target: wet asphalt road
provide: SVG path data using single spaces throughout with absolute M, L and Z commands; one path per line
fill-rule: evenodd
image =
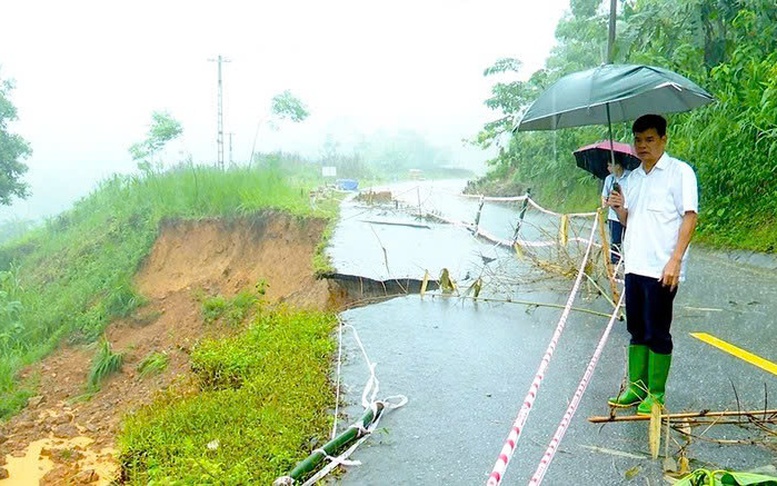
M 557 324 L 561 309 L 474 301 L 436 295 L 413 295 L 343 312 L 343 319 L 357 329 L 380 380 L 379 398 L 402 393 L 410 400 L 403 408 L 385 413 L 379 430 L 351 456 L 364 464 L 349 470 L 337 483 L 359 485 L 430 484 L 461 485 L 484 484 L 524 399 Z M 733 256 L 693 247 L 687 279 L 676 296 L 673 330 L 676 352 L 666 391 L 669 411 L 763 409 L 765 394 L 777 396 L 777 376 L 694 338 L 690 333 L 707 333 L 777 363 L 777 263 L 767 257 Z M 477 274 L 492 278 L 481 295 L 562 304 L 566 302 L 573 280 L 545 277 L 510 253 L 473 238 L 464 228 L 428 223 L 430 229 L 370 224 L 369 220 L 414 221 L 407 213 L 388 207 L 373 209 L 352 201 L 345 204 L 329 250 L 337 271 L 379 279 L 405 277 L 422 278 L 426 270 L 434 278 L 446 267 L 463 288 Z M 623 322 L 616 323 L 592 379 L 547 474 L 543 484 L 665 484 L 661 460 L 649 459 L 646 422 L 594 425 L 585 420 L 590 416 L 607 414 L 606 398 L 617 391 L 624 372 L 628 335 Z M 566 325 L 502 484 L 526 484 L 534 472 L 571 399 L 607 323 L 606 318 L 573 311 Z M 455 218 L 473 221 L 478 201 L 455 197 L 461 182 L 425 182 L 393 186 L 393 193 L 411 204 Z M 774 449 L 758 446 L 721 445 L 695 440 L 687 449 L 693 467 L 714 467 L 744 470 L 777 465 Z M 360 397 L 369 372 L 352 335 L 345 333 L 342 379 L 349 418 L 342 427 L 362 416 Z M 518 215 L 518 206 L 486 204 L 480 224 L 508 239 Z M 585 292 L 580 294 L 574 305 L 608 313 L 612 306 L 604 299 Z M 754 436 L 733 426 L 715 426 L 706 436 L 727 439 Z M 529 213 L 527 217 L 541 228 L 543 216 Z M 669 451 L 675 455 L 679 446 L 671 444 Z M 521 230 L 532 233 L 532 224 Z

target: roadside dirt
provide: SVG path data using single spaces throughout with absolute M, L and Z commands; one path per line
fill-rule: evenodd
M 163 224 L 154 247 L 136 277 L 136 287 L 149 301 L 130 317 L 111 323 L 105 334 L 114 351 L 125 353 L 122 370 L 104 382 L 99 392 L 85 400 L 86 380 L 95 347 L 64 345 L 41 362 L 25 370 L 22 378 L 39 381 L 39 392 L 22 412 L 0 427 L 0 484 L 43 484 L 47 485 L 108 484 L 118 475 L 115 438 L 123 415 L 151 401 L 155 393 L 178 380 L 186 380 L 189 373 L 188 350 L 204 336 L 225 332 L 222 326 L 205 324 L 200 314 L 200 299 L 204 296 L 222 295 L 228 297 L 263 280 L 269 284 L 265 297 L 270 302 L 284 301 L 295 307 L 341 309 L 343 296 L 327 280 L 315 280 L 311 262 L 325 224 L 322 220 L 302 220 L 278 213 L 267 213 L 257 217 L 235 220 L 170 221 Z M 163 352 L 169 356 L 169 365 L 162 374 L 140 379 L 136 366 L 152 352 Z

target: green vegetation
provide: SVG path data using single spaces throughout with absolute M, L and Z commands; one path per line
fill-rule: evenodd
M 331 259 L 326 253 L 326 248 L 334 232 L 334 225 L 330 223 L 323 231 L 321 242 L 317 245 L 313 259 L 313 267 L 314 273 L 318 276 L 325 274 L 334 272 L 334 268 L 332 264 Z
M 271 101 L 271 108 L 268 118 L 264 120 L 260 120 L 257 124 L 252 147 L 251 154 L 249 158 L 249 165 L 258 161 L 255 157 L 257 140 L 259 136 L 260 129 L 264 121 L 268 121 L 270 126 L 277 128 L 277 124 L 284 120 L 288 120 L 292 122 L 297 123 L 304 121 L 309 115 L 307 108 L 304 103 L 300 100 L 288 90 L 274 96 Z M 261 159 L 261 155 L 257 158 Z
M 303 121 L 310 115 L 304 103 L 293 95 L 289 90 L 285 91 L 274 96 L 271 101 L 271 112 L 275 118 L 280 120 L 287 119 L 293 122 L 299 122 Z
M 695 166 L 700 184 L 699 239 L 711 245 L 773 252 L 777 246 L 777 179 L 773 176 L 777 151 L 777 11 L 772 0 L 730 1 L 707 0 L 689 1 L 661 0 L 622 1 L 615 48 L 615 63 L 649 64 L 668 68 L 693 80 L 714 95 L 718 102 L 691 112 L 669 116 L 669 152 Z M 548 132 L 522 132 L 512 136 L 491 162 L 490 182 L 514 181 L 519 187 L 529 187 L 542 203 L 566 209 L 586 210 L 598 204 L 599 182 L 575 166 L 572 150 L 607 137 L 606 127 L 586 127 Z M 607 41 L 607 11 L 599 0 L 571 0 L 570 11 L 556 27 L 557 45 L 543 68 L 526 81 L 496 82 L 486 105 L 502 114 L 501 118 L 486 125 L 473 142 L 483 147 L 494 147 L 511 128 L 514 120 L 546 87 L 567 73 L 595 67 L 603 62 Z M 517 59 L 501 59 L 484 74 L 515 77 L 521 65 Z M 616 140 L 631 141 L 630 123 L 613 126 Z
M 766 476 L 768 475 L 722 470 L 715 470 L 697 469 L 674 484 L 678 486 L 718 486 L 735 485 L 768 486 L 777 484 L 777 478 L 773 476 Z
M 218 296 L 208 297 L 203 300 L 201 305 L 201 309 L 203 320 L 207 323 L 211 323 L 219 319 L 225 313 L 228 306 L 228 299 L 220 295 Z
M 181 124 L 168 113 L 164 112 L 154 112 L 152 115 L 152 122 L 145 140 L 134 144 L 128 149 L 132 157 L 137 163 L 139 169 L 145 173 L 151 172 L 157 168 L 161 168 L 161 162 L 157 161 L 155 164 L 154 158 L 164 147 L 169 141 L 173 140 L 182 134 L 183 130 Z
M 322 406 L 334 403 L 335 395 L 328 378 L 330 360 L 335 348 L 330 336 L 337 322 L 335 315 L 317 312 L 295 312 L 278 309 L 258 314 L 248 329 L 236 337 L 202 342 L 192 350 L 191 359 L 199 390 L 195 392 L 171 391 L 151 405 L 128 417 L 119 438 L 120 458 L 125 480 L 131 484 L 206 484 L 269 484 L 277 477 L 286 473 L 315 447 L 317 439 L 325 436 L 331 420 Z
M 153 352 L 148 355 L 138 364 L 137 369 L 140 377 L 143 378 L 162 373 L 167 367 L 169 363 L 169 357 L 167 353 L 163 352 Z
M 0 78 L 0 205 L 10 205 L 13 198 L 25 198 L 28 194 L 28 185 L 20 180 L 29 168 L 21 161 L 31 155 L 31 149 L 28 143 L 20 136 L 9 131 L 8 123 L 17 120 L 17 110 L 10 100 L 10 92 L 15 88 L 12 80 Z
M 253 215 L 260 211 L 281 210 L 293 215 L 331 218 L 335 213 L 338 201 L 328 200 L 317 204 L 315 210 L 311 210 L 308 192 L 320 182 L 316 170 L 301 162 L 281 154 L 262 157 L 258 167 L 233 169 L 225 172 L 209 167 L 181 165 L 163 173 L 149 173 L 143 176 L 115 176 L 105 181 L 91 194 L 60 215 L 15 241 L 0 247 L 0 305 L 5 311 L 0 313 L 0 418 L 13 414 L 23 405 L 30 392 L 15 382 L 14 377 L 20 368 L 45 356 L 64 339 L 72 343 L 86 343 L 96 341 L 112 318 L 130 315 L 144 301 L 133 288 L 132 279 L 156 239 L 161 221 L 168 219 L 193 219 L 209 217 L 230 218 Z
M 103 337 L 99 342 L 95 356 L 93 357 L 87 382 L 87 388 L 89 392 L 94 392 L 98 391 L 103 380 L 111 374 L 120 370 L 123 363 L 124 356 L 120 353 L 113 352 L 112 347 L 107 338 Z
M 112 318 L 132 315 L 143 302 L 131 280 L 153 245 L 163 221 L 177 219 L 261 217 L 261 212 L 281 210 L 292 215 L 322 217 L 334 222 L 337 199 L 318 200 L 313 210 L 308 193 L 321 182 L 316 169 L 285 154 L 261 156 L 254 167 L 226 171 L 183 164 L 165 172 L 147 170 L 140 176 L 117 176 L 103 182 L 93 193 L 65 213 L 0 248 L 0 372 L 0 418 L 16 413 L 34 392 L 35 382 L 18 383 L 14 378 L 22 367 L 42 358 L 61 342 L 90 343 L 99 338 Z M 326 412 L 335 400 L 328 376 L 332 349 L 331 332 L 336 323 L 335 315 L 312 312 L 296 312 L 260 305 L 269 282 L 263 281 L 229 299 L 218 296 L 202 299 L 202 309 L 205 320 L 222 320 L 233 328 L 250 319 L 248 331 L 223 341 L 213 340 L 197 344 L 191 356 L 199 391 L 172 389 L 152 405 L 129 417 L 119 438 L 124 478 L 135 484 L 177 481 L 184 483 L 221 482 L 226 484 L 267 483 L 305 457 L 330 424 Z M 122 367 L 123 355 L 113 351 L 105 338 L 99 340 L 82 399 L 96 394 L 105 378 Z M 169 355 L 155 350 L 144 358 L 136 369 L 141 378 L 162 372 L 169 365 Z
M 256 284 L 254 289 L 246 289 L 239 292 L 236 296 L 231 299 L 226 298 L 220 295 L 211 297 L 204 298 L 201 305 L 203 320 L 207 323 L 211 323 L 223 317 L 229 326 L 234 327 L 242 323 L 255 308 L 266 291 L 269 284 L 266 281 L 262 280 Z

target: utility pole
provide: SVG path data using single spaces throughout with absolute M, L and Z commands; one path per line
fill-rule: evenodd
M 222 170 L 224 170 L 224 144 L 223 121 L 223 97 L 222 74 L 222 62 L 230 62 L 230 60 L 219 55 L 217 59 L 207 59 L 211 62 L 217 62 L 218 76 L 218 87 L 217 98 L 218 102 L 217 115 L 217 166 Z
M 617 0 L 611 0 L 610 5 L 609 25 L 608 32 L 607 57 L 606 64 L 612 64 L 614 56 L 614 46 L 616 34 L 616 24 L 617 4 Z
M 233 149 L 232 151 L 233 143 L 232 145 L 233 132 L 228 132 L 229 138 L 229 146 L 228 144 L 229 150 L 229 161 L 231 167 L 233 163 Z

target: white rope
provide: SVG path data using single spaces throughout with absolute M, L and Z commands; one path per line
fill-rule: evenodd
M 354 338 L 368 367 L 370 374 L 361 397 L 363 407 L 372 411 L 374 419 L 366 429 L 360 421 L 348 426 L 358 430 L 359 439 L 347 449 L 336 457 L 330 456 L 321 448 L 314 450 L 311 454 L 321 452 L 329 463 L 304 482 L 302 486 L 312 486 L 338 466 L 356 466 L 361 465 L 361 461 L 349 461 L 348 457 L 354 452 L 363 441 L 367 439 L 376 428 L 385 411 L 399 408 L 405 405 L 408 401 L 407 397 L 403 395 L 392 395 L 381 401 L 375 399 L 379 389 L 379 382 L 375 374 L 376 363 L 371 361 L 361 340 L 356 329 L 338 316 L 339 345 L 336 383 L 338 389 L 332 438 L 336 438 L 337 428 L 337 419 L 339 400 L 339 391 L 341 379 L 342 344 L 343 330 L 347 328 L 353 332 Z M 289 476 L 277 479 L 275 484 L 295 484 Z
M 476 234 L 498 245 L 510 248 L 516 243 L 523 247 L 529 247 L 534 248 L 558 246 L 560 242 L 556 241 L 531 241 L 525 240 L 519 237 L 515 242 L 505 239 L 500 238 L 485 230 L 479 228 Z M 581 237 L 570 237 L 567 242 L 575 242 L 588 244 L 588 240 Z M 593 246 L 599 248 L 603 245 L 595 242 L 594 241 Z
M 554 212 L 546 209 L 537 204 L 533 199 L 529 198 L 528 200 L 530 205 L 541 212 L 546 214 L 551 215 L 558 217 L 564 216 L 565 214 L 561 213 Z M 571 217 L 594 217 L 599 213 L 595 212 L 589 212 L 585 213 L 572 213 L 566 214 L 566 216 Z
M 335 463 L 338 465 L 351 466 L 356 466 L 361 465 L 361 461 L 349 461 L 344 458 L 340 457 L 336 457 L 330 456 L 323 448 L 319 448 L 311 451 L 311 455 L 321 453 L 325 459 Z M 366 428 L 365 433 L 366 435 Z
M 475 236 L 480 236 L 498 245 L 511 248 L 514 243 L 519 243 L 522 247 L 535 248 L 543 248 L 557 246 L 559 242 L 555 240 L 539 241 L 529 241 L 519 237 L 514 241 L 500 238 L 480 227 L 476 227 L 472 224 L 448 218 L 428 212 L 427 211 L 426 216 L 431 217 L 443 222 L 467 229 L 475 234 Z M 575 213 L 564 214 L 551 211 L 542 207 L 534 201 L 531 197 L 525 196 L 501 197 L 487 197 L 480 195 L 458 194 L 462 197 L 469 198 L 476 198 L 482 201 L 502 202 L 527 201 L 533 207 L 542 213 L 556 217 L 580 218 L 597 217 L 598 212 Z M 567 242 L 588 243 L 587 239 L 578 236 L 569 237 Z M 598 248 L 602 246 L 598 243 L 593 244 Z
M 527 196 L 518 196 L 496 197 L 490 197 L 481 195 L 463 194 L 458 195 L 465 198 L 482 198 L 482 200 L 490 202 L 520 202 L 530 198 Z
M 369 358 L 356 330 L 353 326 L 346 324 L 346 327 L 350 328 L 354 333 L 354 337 L 361 351 L 370 372 L 370 375 L 364 388 L 361 399 L 362 406 L 365 408 L 370 408 L 375 400 L 375 398 L 379 389 L 379 381 L 375 373 L 375 368 L 377 364 L 370 361 Z
M 332 439 L 336 438 L 337 425 L 339 413 L 340 393 L 341 375 L 342 349 L 343 323 L 338 316 L 338 353 L 336 373 L 336 400 L 334 412 L 334 417 L 331 438 Z

